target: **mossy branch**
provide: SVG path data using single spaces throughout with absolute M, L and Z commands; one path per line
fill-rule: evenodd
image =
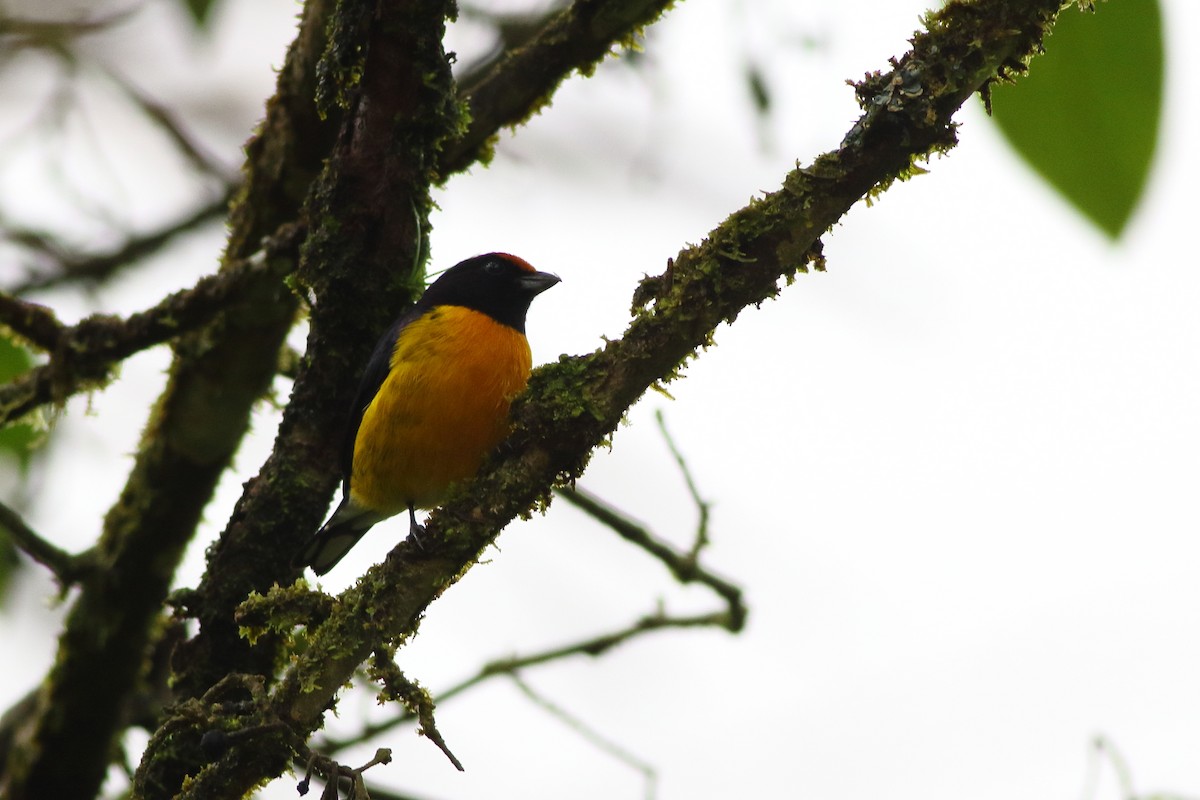
M 3 770 L 6 795 L 13 800 L 47 797 L 92 797 L 97 794 L 125 721 L 120 717 L 150 649 L 157 619 L 183 549 L 194 533 L 202 511 L 248 427 L 251 407 L 261 398 L 275 375 L 279 348 L 295 316 L 296 300 L 272 267 L 246 279 L 202 330 L 179 338 L 166 389 L 154 410 L 120 499 L 106 517 L 96 557 L 98 568 L 86 579 L 66 621 L 54 667 L 45 683 L 26 744 L 13 750 Z M 278 91 L 263 126 L 273 134 L 251 141 L 244 185 L 235 201 L 225 265 L 230 269 L 259 251 L 262 239 L 296 220 L 306 187 L 321 164 L 322 123 L 311 110 L 313 66 L 306 61 L 312 41 L 319 41 L 332 3 L 308 2 L 300 33 L 280 75 Z M 62 769 L 64 754 L 69 754 L 72 769 Z
M 146 349 L 173 340 L 207 324 L 230 307 L 232 301 L 252 285 L 268 281 L 278 284 L 295 266 L 301 229 L 289 224 L 265 241 L 263 249 L 251 258 L 232 262 L 218 273 L 201 278 L 193 287 L 171 294 L 152 307 L 124 318 L 96 313 L 69 327 L 59 322 L 48 308 L 0 293 L 0 321 L 50 355 L 50 361 L 0 386 L 0 425 L 14 420 L 41 406 L 62 403 L 74 394 L 103 386 L 121 361 Z
M 246 428 L 250 408 L 273 377 L 278 350 L 296 312 L 296 300 L 273 269 L 254 275 L 227 298 L 211 325 L 179 340 L 166 389 L 155 411 L 120 503 L 109 515 L 101 554 L 113 580 L 85 588 L 90 602 L 76 604 L 60 646 L 60 666 L 35 727 L 37 746 L 22 753 L 19 774 L 10 774 L 13 796 L 87 795 L 104 767 L 118 723 L 112 711 L 129 690 L 134 661 L 110 658 L 101 641 L 81 647 L 74 637 L 90 627 L 102 629 L 120 597 L 138 596 L 137 608 L 126 615 L 122 636 L 108 643 L 133 655 L 144 650 L 149 631 L 147 611 L 161 601 L 181 549 Z M 332 322 L 322 309 L 362 308 L 362 297 L 393 314 L 396 303 L 379 302 L 379 296 L 398 297 L 394 267 L 399 253 L 419 267 L 424 231 L 413 237 L 413 224 L 370 223 L 358 229 L 342 201 L 376 210 L 395 209 L 422 228 L 426 207 L 419 195 L 407 208 L 394 202 L 396 194 L 352 185 L 354 178 L 395 175 L 361 147 L 365 142 L 397 143 L 381 133 L 355 138 L 363 128 L 346 127 L 348 158 L 337 165 L 350 180 L 343 188 L 309 200 L 318 235 L 308 244 L 308 261 L 321 266 L 305 277 L 321 298 L 310 356 L 323 366 L 314 377 L 302 368 L 273 460 L 249 486 L 210 562 L 210 571 L 187 605 L 202 620 L 202 634 L 179 653 L 176 689 L 182 698 L 196 697 L 228 670 L 269 673 L 273 648 L 249 649 L 232 624 L 232 610 L 246 595 L 278 578 L 278 555 L 316 513 L 333 482 L 322 455 L 337 432 L 328 422 L 345 403 L 336 388 L 351 385 L 358 351 L 368 346 L 379 321 L 356 313 Z M 389 46 L 387 26 L 331 27 L 333 0 L 310 0 L 263 125 L 247 149 L 247 171 L 232 206 L 230 238 L 222 274 L 213 279 L 225 283 L 268 234 L 297 219 L 314 177 L 328 159 L 343 108 L 337 101 L 317 114 L 318 59 L 352 68 L 332 77 L 353 91 L 356 64 L 337 55 L 355 52 L 354 36 L 365 31 L 379 39 L 361 51 L 385 63 L 366 75 L 368 81 L 391 75 L 386 62 L 405 58 L 405 49 Z M 65 370 L 53 361 L 0 393 L 12 416 L 101 382 L 127 349 L 154 343 L 146 334 L 132 335 L 113 345 L 112 320 L 104 320 L 102 345 L 82 347 L 88 356 Z M 138 792 L 173 786 L 191 769 L 189 758 L 158 746 L 155 740 L 138 770 Z M 86 259 L 88 274 L 103 274 L 114 262 L 135 258 L 214 213 L 208 209 L 105 257 Z M 68 741 L 75 713 L 90 713 L 85 697 L 71 687 L 85 687 L 88 661 L 113 664 L 104 693 L 113 699 Z M 423 154 L 443 150 L 425 141 L 395 156 L 416 154 L 413 166 L 434 173 Z M 378 92 L 378 120 L 397 118 L 385 110 L 415 97 Z M 329 239 L 323 208 L 336 211 L 337 223 L 350 222 L 352 227 Z M 369 11 L 370 3 L 347 0 L 338 7 L 346 18 Z M 71 749 L 78 768 L 69 774 L 56 770 L 56 757 Z M 55 340 L 77 344 L 75 328 L 53 331 Z M 326 42 L 325 32 L 339 30 L 347 41 Z M 562 63 L 563 74 L 584 62 Z M 92 320 L 78 330 L 93 330 L 101 321 Z M 180 330 L 154 333 L 173 339 Z M 557 79 L 538 92 L 547 97 Z M 146 540 L 164 528 L 171 535 Z M 350 287 L 353 298 L 336 297 Z
M 755 200 L 714 229 L 700 245 L 681 250 L 666 273 L 646 280 L 635 294 L 635 317 L 623 336 L 592 355 L 564 358 L 535 372 L 527 395 L 514 410 L 516 432 L 480 475 L 429 520 L 423 549 L 404 541 L 354 587 L 341 594 L 330 617 L 309 633 L 309 644 L 270 695 L 274 713 L 303 732 L 315 730 L 336 693 L 376 648 L 395 646 L 415 631 L 427 606 L 460 577 L 512 518 L 530 513 L 548 501 L 551 487 L 580 473 L 592 449 L 607 439 L 627 410 L 652 384 L 671 379 L 711 338 L 717 326 L 778 293 L 780 278 L 790 280 L 819 254 L 819 239 L 855 202 L 910 174 L 914 160 L 954 146 L 953 115 L 968 97 L 1036 53 L 1059 8 L 1058 0 L 982 0 L 974 3 L 953 2 L 927 19 L 928 29 L 915 35 L 911 50 L 887 72 L 868 75 L 856 88 L 865 111 L 837 149 L 788 174 L 780 190 Z M 247 751 L 238 756 L 236 787 L 248 789 L 288 755 Z
M 856 201 L 909 174 L 914 159 L 954 145 L 953 114 L 967 98 L 1035 52 L 1059 5 L 1048 0 L 984 0 L 952 3 L 932 16 L 910 52 L 885 74 L 871 74 L 856 87 L 865 112 L 836 150 L 787 175 L 780 190 L 750 203 L 711 232 L 702 244 L 681 251 L 667 271 L 644 282 L 635 294 L 635 316 L 624 336 L 589 356 L 569 357 L 538 371 L 515 413 L 516 433 L 483 473 L 430 519 L 425 550 L 403 543 L 355 587 L 340 595 L 329 618 L 311 631 L 309 647 L 261 702 L 259 733 L 210 762 L 198 755 L 200 742 L 187 720 L 171 719 L 154 737 L 139 770 L 135 796 L 156 797 L 177 794 L 187 774 L 189 797 L 238 797 L 284 768 L 295 750 L 294 737 L 314 731 L 339 689 L 371 653 L 396 646 L 416 629 L 427 605 L 463 574 L 508 521 L 547 502 L 552 485 L 581 473 L 591 450 L 610 435 L 627 409 L 654 383 L 670 380 L 723 323 L 770 297 L 819 253 L 819 238 Z M 295 310 L 295 298 L 275 282 L 263 281 L 240 295 L 203 334 L 184 338 L 121 502 L 109 515 L 100 549 L 104 580 L 87 583 L 70 617 L 26 762 L 7 788 L 12 798 L 94 796 L 118 725 L 115 710 L 129 690 L 149 637 L 149 610 L 158 609 L 180 551 L 246 426 L 250 407 L 273 375 L 279 348 Z M 230 630 L 235 603 L 287 567 L 269 566 L 293 545 L 333 484 L 319 457 L 336 434 L 327 423 L 357 356 L 371 338 L 320 309 L 346 307 L 382 286 L 399 297 L 395 279 L 388 283 L 383 253 L 420 256 L 423 235 L 399 218 L 423 220 L 422 194 L 409 190 L 389 218 L 347 215 L 369 223 L 334 236 L 320 212 L 342 201 L 383 207 L 395 199 L 370 190 L 394 185 L 385 181 L 358 186 L 332 181 L 319 187 L 306 263 L 332 267 L 303 275 L 318 297 L 312 345 L 278 442 L 289 444 L 248 490 L 210 562 L 209 574 L 195 596 L 205 633 L 181 654 L 180 694 L 198 698 L 225 669 L 271 675 L 274 647 L 253 651 Z M 297 217 L 299 203 L 329 150 L 329 129 L 313 114 L 312 48 L 298 44 L 283 73 L 262 134 L 250 147 L 251 173 L 236 203 L 227 263 L 250 256 L 260 238 Z M 342 140 L 348 179 L 369 179 L 379 165 L 369 147 L 380 130 L 345 125 Z M 309 0 L 300 42 L 320 41 L 332 4 Z M 399 31 L 370 25 L 378 46 L 366 52 L 388 66 L 411 67 L 389 46 Z M 436 153 L 421 130 L 416 141 L 391 140 L 398 153 Z M 419 161 L 398 180 L 418 186 L 433 166 Z M 347 279 L 347 261 L 364 256 L 358 276 Z M 365 0 L 340 0 L 339 10 L 367 9 Z M 386 81 L 387 69 L 367 70 L 363 79 Z M 519 121 L 535 102 L 512 102 Z M 60 770 L 62 754 L 71 753 L 73 770 Z
M 671 4 L 673 0 L 578 0 L 552 18 L 531 41 L 500 59 L 466 94 L 469 123 L 461 138 L 448 144 L 441 156 L 439 169 L 443 177 L 466 168 L 478 160 L 489 161 L 491 141 L 501 128 L 521 124 L 547 104 L 559 83 L 576 70 L 587 74 L 620 43 L 631 43 L 642 28 L 658 19 Z
M 252 651 L 238 636 L 232 612 L 250 591 L 264 591 L 274 582 L 289 583 L 293 575 L 277 556 L 315 526 L 336 478 L 330 467 L 340 429 L 336 423 L 349 402 L 357 372 L 378 332 L 418 287 L 426 249 L 428 182 L 445 173 L 445 155 L 456 148 L 465 120 L 449 83 L 437 88 L 445 64 L 411 64 L 440 27 L 416 32 L 421 46 L 404 45 L 364 0 L 340 4 L 326 41 L 296 47 L 321 56 L 314 96 L 327 114 L 343 113 L 349 119 L 332 151 L 314 150 L 327 163 L 326 177 L 313 184 L 306 211 L 312 233 L 304 249 L 299 279 L 316 299 L 308 350 L 296 370 L 294 387 L 269 460 L 249 484 L 219 542 L 210 551 L 209 568 L 189 607 L 201 620 L 202 633 L 186 646 L 178 685 L 186 695 L 201 692 L 227 669 L 254 671 L 273 661 L 270 640 Z M 568 18 L 576 20 L 555 34 L 557 78 L 543 72 L 535 92 L 543 103 L 563 75 L 599 60 L 612 45 L 655 16 L 663 5 L 587 0 Z M 499 116 L 475 118 L 468 130 L 485 139 L 501 125 L 531 113 L 532 93 L 524 92 L 528 102 L 496 106 L 507 109 Z M 250 154 L 254 162 L 278 128 L 269 118 L 263 134 L 252 143 Z M 256 205 L 238 202 L 234 219 L 252 212 Z M 564 31 L 580 40 L 575 46 L 561 38 Z M 492 90 L 480 87 L 478 96 L 485 99 Z M 395 126 L 397 120 L 413 121 L 407 128 Z M 527 54 L 512 64 L 529 63 Z M 386 14 L 400 13 L 404 4 Z
M 636 295 L 636 315 L 624 335 L 589 356 L 566 357 L 535 372 L 525 399 L 513 410 L 518 428 L 489 469 L 429 521 L 429 530 L 438 531 L 448 544 L 440 554 L 464 569 L 510 519 L 531 512 L 546 500 L 550 486 L 580 473 L 591 449 L 606 439 L 629 407 L 653 384 L 670 378 L 709 341 L 718 324 L 732 321 L 743 309 L 775 296 L 780 278 L 790 280 L 816 252 L 820 237 L 858 200 L 907 175 L 915 159 L 950 148 L 955 142 L 952 116 L 968 97 L 1040 49 L 1042 38 L 1059 9 L 1057 0 L 989 1 L 951 4 L 928 19 L 929 29 L 914 36 L 912 49 L 887 72 L 870 74 L 856 87 L 865 111 L 837 149 L 786 175 L 782 189 L 754 201 L 719 225 L 700 245 L 680 251 L 666 273 L 644 281 Z M 413 553 L 401 546 L 380 569 L 382 575 L 410 569 Z M 416 617 L 421 609 L 407 608 L 400 617 Z M 374 581 L 366 581 L 361 591 L 372 592 Z
M 340 0 L 326 28 L 330 37 L 321 47 L 314 96 L 318 109 L 343 119 L 318 175 L 309 183 L 305 209 L 310 231 L 295 279 L 312 299 L 309 342 L 269 459 L 246 488 L 218 542 L 209 550 L 206 574 L 186 605 L 200 621 L 200 633 L 179 650 L 177 688 L 185 695 L 197 696 L 230 670 L 273 676 L 279 636 L 269 633 L 252 644 L 241 637 L 234 611 L 251 592 L 266 593 L 273 583 L 290 584 L 296 573 L 289 556 L 315 528 L 336 480 L 332 465 L 344 409 L 349 405 L 357 372 L 378 332 L 421 280 L 434 164 L 430 157 L 461 127 L 448 61 L 440 47 L 449 3 Z M 187 753 L 204 732 L 192 728 L 186 738 L 173 726 L 150 741 L 134 785 L 148 797 L 174 796 L 195 768 Z M 264 775 L 286 763 L 286 757 L 242 760 L 237 751 L 223 757 L 220 765 L 188 781 L 188 791 L 198 797 L 241 796 Z
M 663 426 L 663 433 L 685 479 L 690 494 L 700 513 L 694 545 L 688 553 L 680 552 L 646 529 L 591 495 L 563 487 L 557 490 L 558 494 L 601 523 L 662 561 L 681 584 L 698 583 L 708 587 L 725 601 L 725 609 L 702 614 L 683 616 L 668 615 L 661 607 L 619 629 L 525 655 L 516 655 L 487 662 L 474 675 L 438 694 L 437 703 L 448 700 L 486 681 L 499 676 L 514 676 L 529 668 L 546 665 L 581 655 L 596 658 L 634 639 L 659 631 L 717 627 L 735 634 L 744 628 L 747 613 L 740 588 L 703 569 L 698 562 L 699 552 L 706 540 L 708 504 L 701 498 L 687 467 Z M 253 605 L 276 620 L 275 624 L 290 625 L 301 615 L 312 628 L 329 616 L 334 604 L 328 601 L 314 614 L 315 598 L 329 599 L 326 595 L 309 592 L 298 595 L 295 591 L 281 590 Z M 416 711 L 408 709 L 387 720 L 366 726 L 352 738 L 326 741 L 318 748 L 327 753 L 334 753 L 351 746 L 361 744 L 419 717 Z M 259 612 L 259 625 L 266 624 Z
M 493 660 L 482 665 L 476 673 L 441 692 L 435 698 L 437 704 L 442 704 L 489 680 L 503 676 L 511 676 L 527 670 L 579 656 L 597 658 L 632 640 L 642 638 L 648 634 L 670 630 L 718 628 L 733 632 L 737 631 L 742 620 L 737 611 L 727 608 L 719 611 L 683 616 L 669 615 L 657 609 L 618 629 L 531 653 Z M 406 709 L 394 717 L 366 726 L 349 739 L 324 739 L 318 748 L 325 752 L 335 753 L 352 746 L 360 745 L 400 726 L 418 719 L 418 714 Z

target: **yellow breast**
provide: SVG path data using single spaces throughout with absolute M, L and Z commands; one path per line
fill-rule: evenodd
M 405 510 L 409 504 L 423 509 L 437 506 L 455 483 L 473 477 L 483 459 L 507 434 L 509 403 L 525 388 L 531 368 L 531 355 L 525 335 L 478 312 L 456 306 L 438 306 L 405 327 L 393 350 L 389 374 L 364 413 L 355 442 L 350 489 L 354 502 L 389 515 Z

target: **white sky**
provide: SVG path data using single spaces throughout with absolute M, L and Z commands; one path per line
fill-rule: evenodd
M 1200 792 L 1200 647 L 1196 643 L 1200 443 L 1196 256 L 1183 250 L 1196 214 L 1187 187 L 1200 174 L 1193 137 L 1200 121 L 1183 76 L 1196 73 L 1200 11 L 1185 1 L 1167 0 L 1168 106 L 1149 192 L 1124 240 L 1111 246 L 1015 160 L 974 101 L 960 116 L 962 144 L 921 178 L 892 188 L 872 209 L 859 204 L 826 239 L 828 274 L 802 276 L 775 301 L 745 313 L 670 389 L 676 400 L 649 395 L 580 482 L 679 544 L 688 544 L 694 513 L 652 416 L 660 408 L 714 511 L 707 566 L 745 587 L 751 616 L 743 635 L 688 631 L 649 637 L 595 661 L 578 660 L 525 674 L 530 685 L 657 770 L 659 799 L 734 796 L 848 798 L 1080 798 L 1088 779 L 1090 739 L 1109 735 L 1131 763 L 1138 791 Z M 738 3 L 682 3 L 648 40 L 644 71 L 610 60 L 593 81 L 569 81 L 550 108 L 503 147 L 492 167 L 451 181 L 434 224 L 435 267 L 487 250 L 513 251 L 565 280 L 535 304 L 528 325 L 536 362 L 590 350 L 623 330 L 632 286 L 757 193 L 775 189 L 790 166 L 835 146 L 858 113 L 845 83 L 904 51 L 923 5 L 876 0 L 840 4 L 746 0 Z M 469 675 L 481 662 L 615 629 L 661 604 L 676 613 L 716 607 L 703 591 L 678 589 L 656 564 L 560 502 L 543 518 L 509 527 L 491 563 L 479 567 L 435 605 L 400 665 L 434 691 Z M 438 723 L 468 772 L 457 774 L 434 747 L 405 730 L 388 738 L 398 760 L 368 776 L 430 798 L 643 797 L 642 776 L 591 746 L 501 680 L 441 706 Z M 188 43 L 170 3 L 151 4 L 123 37 L 96 44 L 145 88 L 174 97 L 232 167 L 291 38 L 292 2 L 274 1 L 223 7 L 212 43 Z M 108 391 L 71 404 L 30 521 L 64 547 L 84 548 L 119 489 L 168 356 L 162 350 L 134 359 Z M 0 619 L 5 652 L 0 706 L 31 688 L 54 657 L 49 582 L 31 569 Z M 216 230 L 92 298 L 52 296 L 68 321 L 92 310 L 131 312 L 209 269 L 221 237 Z M 106 192 L 117 182 L 126 219 L 148 226 L 186 198 L 134 132 L 108 137 Z M 207 518 L 211 539 L 268 449 L 276 416 L 267 408 Z M 323 584 L 338 590 L 386 551 L 405 526 L 383 523 Z M 776 103 L 770 120 L 753 123 L 739 73 L 748 55 L 762 60 Z M 0 162 L 0 200 L 9 205 L 18 166 Z M 351 698 L 340 706 L 343 730 L 374 705 Z M 196 542 L 180 582 L 195 582 L 207 540 Z M 60 202 L 51 191 L 29 194 L 27 209 Z M 1093 797 L 1119 796 L 1109 769 Z M 282 780 L 266 796 L 291 798 L 295 781 Z M 242 121 L 220 135 L 221 117 Z

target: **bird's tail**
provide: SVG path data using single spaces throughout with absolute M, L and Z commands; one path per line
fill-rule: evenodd
M 298 559 L 299 563 L 310 566 L 317 575 L 324 575 L 336 565 L 375 523 L 381 519 L 380 515 L 356 509 L 344 498 L 334 513 L 302 551 Z

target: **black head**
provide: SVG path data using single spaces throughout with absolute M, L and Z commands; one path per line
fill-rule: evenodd
M 556 275 L 537 271 L 521 258 L 504 253 L 490 253 L 465 260 L 445 272 L 428 288 L 417 304 L 418 308 L 425 309 L 440 305 L 462 306 L 484 313 L 501 323 L 524 333 L 526 315 L 533 298 L 560 281 Z

